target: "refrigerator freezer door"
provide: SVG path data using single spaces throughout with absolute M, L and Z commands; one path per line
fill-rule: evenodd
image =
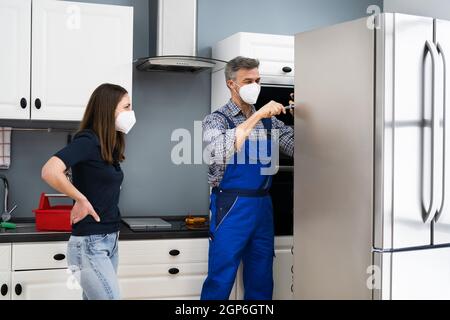
M 439 211 L 435 218 L 434 231 L 434 244 L 450 244 L 450 197 L 449 193 L 450 189 L 450 167 L 449 163 L 450 157 L 450 126 L 449 122 L 450 112 L 449 108 L 450 78 L 450 22 L 442 20 L 435 20 L 436 32 L 436 42 L 439 48 L 439 63 L 441 63 L 443 72 L 439 73 L 440 95 L 439 103 L 442 108 L 440 115 L 440 120 L 443 119 L 445 121 L 439 121 L 440 125 L 440 133 L 445 133 L 445 138 L 442 142 L 445 147 L 441 160 L 441 173 L 444 185 L 442 195 L 438 207 Z M 445 108 L 445 114 L 443 111 Z
M 442 248 L 438 249 L 433 249 L 388 253 L 377 253 L 375 259 L 379 261 L 386 261 L 380 269 L 375 269 L 374 277 L 375 283 L 382 285 L 381 291 L 383 295 L 374 298 L 399 300 L 404 299 L 416 299 L 420 300 L 433 299 L 450 299 L 450 248 Z M 381 280 L 376 278 L 381 276 Z
M 296 299 L 371 299 L 371 291 L 366 287 L 367 269 L 372 263 L 373 162 L 374 84 L 374 31 L 366 27 L 367 18 L 296 35 L 295 43 L 296 85 L 295 135 L 294 206 L 294 293 Z
M 385 23 L 377 35 L 377 49 L 383 49 L 377 56 L 377 89 L 376 116 L 375 161 L 375 247 L 381 249 L 403 248 L 431 245 L 431 223 L 425 223 L 426 210 L 430 211 L 432 195 L 431 137 L 432 73 L 431 53 L 426 50 L 426 41 L 433 43 L 433 18 L 396 14 L 384 14 Z M 436 56 L 436 50 L 432 47 L 434 56 Z

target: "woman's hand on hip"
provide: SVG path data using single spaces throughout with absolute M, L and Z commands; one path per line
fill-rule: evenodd
M 90 215 L 96 220 L 94 221 L 100 222 L 100 218 L 90 203 L 87 199 L 82 199 L 76 201 L 71 212 L 71 224 L 75 224 L 86 218 L 86 216 Z

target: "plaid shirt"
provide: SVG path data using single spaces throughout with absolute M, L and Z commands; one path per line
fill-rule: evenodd
M 224 117 L 220 114 L 212 113 L 203 119 L 203 139 L 207 146 L 207 151 L 210 158 L 210 162 L 208 176 L 208 181 L 211 187 L 218 187 L 223 177 L 228 159 L 235 153 L 235 133 L 236 129 L 229 129 L 228 123 Z M 285 154 L 292 157 L 294 150 L 294 133 L 293 129 L 274 117 L 272 117 L 272 129 L 279 129 L 279 143 L 280 151 Z M 247 120 L 239 107 L 231 100 L 225 105 L 217 110 L 231 119 L 236 126 L 238 126 Z M 264 127 L 261 121 L 259 121 L 249 136 L 249 139 L 259 138 Z M 256 110 L 252 105 L 252 115 Z

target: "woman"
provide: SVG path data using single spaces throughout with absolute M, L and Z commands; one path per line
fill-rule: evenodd
M 72 235 L 69 241 L 67 254 L 69 266 L 76 276 L 83 290 L 83 299 L 88 300 L 120 299 L 120 294 L 117 276 L 118 256 L 118 240 L 120 225 L 120 214 L 118 206 L 120 191 L 123 175 L 120 164 L 124 159 L 124 134 L 128 133 L 136 122 L 127 91 L 122 87 L 111 84 L 103 84 L 94 91 L 88 103 L 79 131 L 69 145 L 55 154 L 44 166 L 42 170 L 42 177 L 50 186 L 74 200 L 74 206 L 71 212 Z M 72 184 L 67 178 L 65 173 L 68 168 L 72 168 Z

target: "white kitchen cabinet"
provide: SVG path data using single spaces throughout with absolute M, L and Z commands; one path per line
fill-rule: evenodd
M 293 241 L 293 236 L 279 236 L 275 238 L 275 253 L 273 269 L 274 290 L 273 291 L 273 300 L 289 300 L 293 299 L 293 255 L 292 251 Z M 237 293 L 237 299 L 240 300 L 244 299 L 243 271 L 242 264 L 239 268 L 236 281 Z
M 39 243 L 12 243 L 12 270 L 16 271 L 23 270 L 57 269 L 62 269 L 67 268 L 67 259 L 66 255 L 67 247 L 67 242 L 43 242 Z
M 49 0 L 1 0 L 0 5 L 0 38 L 2 42 L 0 53 L 0 119 L 18 119 L 80 121 L 92 91 L 102 83 L 113 83 L 123 86 L 132 96 L 133 44 L 133 8 L 131 7 Z
M 135 300 L 154 299 L 163 300 L 168 299 L 175 300 L 182 299 L 195 300 L 200 299 L 203 283 L 207 276 L 208 266 L 208 239 L 202 238 L 200 239 L 141 240 L 137 241 L 121 241 L 119 245 L 119 276 L 122 298 Z M 229 298 L 234 300 L 236 296 L 234 287 Z
M 9 271 L 0 271 L 0 300 L 10 300 L 11 298 L 11 272 Z
M 208 261 L 208 248 L 209 244 L 208 239 L 204 238 L 198 239 L 177 239 L 153 240 L 121 241 L 119 246 L 120 254 L 120 264 L 126 266 L 150 265 L 154 264 L 201 263 Z
M 44 270 L 22 271 L 16 271 L 12 272 L 11 283 L 12 284 L 11 293 L 12 300 L 80 300 L 83 292 L 68 269 L 58 269 L 56 270 Z
M 8 243 L 4 244 L 0 244 L 0 300 L 9 300 L 11 296 L 11 244 Z
M 119 270 L 119 279 L 122 298 L 127 299 L 139 300 L 144 299 L 182 299 L 195 300 L 200 298 L 202 286 L 207 275 L 208 265 L 206 261 L 202 263 L 168 264 L 140 265 L 138 266 L 126 266 L 120 265 Z
M 293 236 L 276 237 L 275 248 L 275 254 L 273 270 L 274 283 L 274 287 L 273 300 L 289 300 L 293 299 L 293 253 L 292 249 L 293 245 Z
M 212 49 L 213 58 L 228 61 L 238 56 L 243 56 L 258 59 L 260 62 L 259 72 L 263 78 L 270 77 L 276 77 L 276 81 L 280 81 L 280 84 L 292 84 L 294 73 L 294 36 L 255 33 L 239 32 L 215 44 Z M 286 68 L 290 68 L 289 72 Z M 273 81 L 268 82 L 273 83 Z
M 9 244 L 11 251 L 11 261 L 10 265 L 11 273 L 11 284 L 10 289 L 12 300 L 69 300 L 81 298 L 81 289 L 67 268 L 67 260 L 66 256 L 67 246 L 67 242 L 40 242 L 38 243 L 17 243 Z
M 0 244 L 0 271 L 7 271 L 11 270 L 11 244 L 9 243 L 5 243 L 7 244 Z
M 199 239 L 178 239 L 123 241 L 119 241 L 119 268 L 118 275 L 122 298 L 135 300 L 154 299 L 168 300 L 189 299 L 195 300 L 200 298 L 203 283 L 207 276 L 208 266 L 208 238 Z M 3 283 L 8 286 L 8 293 L 0 299 L 51 300 L 81 299 L 81 289 L 72 274 L 68 272 L 65 254 L 68 242 L 40 242 L 38 243 L 17 243 L 0 245 L 0 290 Z M 230 295 L 230 299 L 234 300 L 238 297 L 236 283 Z M 286 274 L 290 273 L 290 267 L 284 266 L 279 269 Z M 277 252 L 281 250 L 289 251 L 286 243 L 286 248 L 282 248 L 277 245 Z M 289 259 L 283 259 L 284 264 Z M 276 244 L 281 243 L 278 238 Z
M 153 240 L 121 241 L 119 245 L 119 279 L 122 298 L 135 300 L 154 299 L 199 299 L 203 282 L 207 275 L 208 239 L 171 239 L 169 240 Z
M 119 279 L 122 299 L 199 299 L 203 283 L 207 275 L 208 265 L 208 239 L 178 239 L 123 241 L 119 242 Z M 12 299 L 81 299 L 81 291 L 74 278 L 67 270 L 67 261 L 65 255 L 67 247 L 67 242 L 41 242 L 39 243 L 16 243 L 0 246 L 0 254 L 5 257 L 9 254 L 8 259 L 9 263 L 4 265 L 5 270 L 13 270 L 11 283 L 9 292 L 12 293 Z M 1 274 L 6 279 L 7 272 Z M 231 297 L 235 297 L 234 290 Z
M 0 37 L 1 41 L 0 60 L 0 119 L 29 119 L 30 115 L 30 81 L 31 23 L 31 0 L 2 0 L 0 3 Z
M 86 105 L 93 90 L 101 84 L 106 82 L 121 85 L 132 95 L 133 28 L 133 7 L 91 4 L 49 0 L 39 0 L 33 2 L 32 39 L 32 68 L 31 93 L 33 105 L 31 115 L 31 119 L 44 120 L 81 120 Z

